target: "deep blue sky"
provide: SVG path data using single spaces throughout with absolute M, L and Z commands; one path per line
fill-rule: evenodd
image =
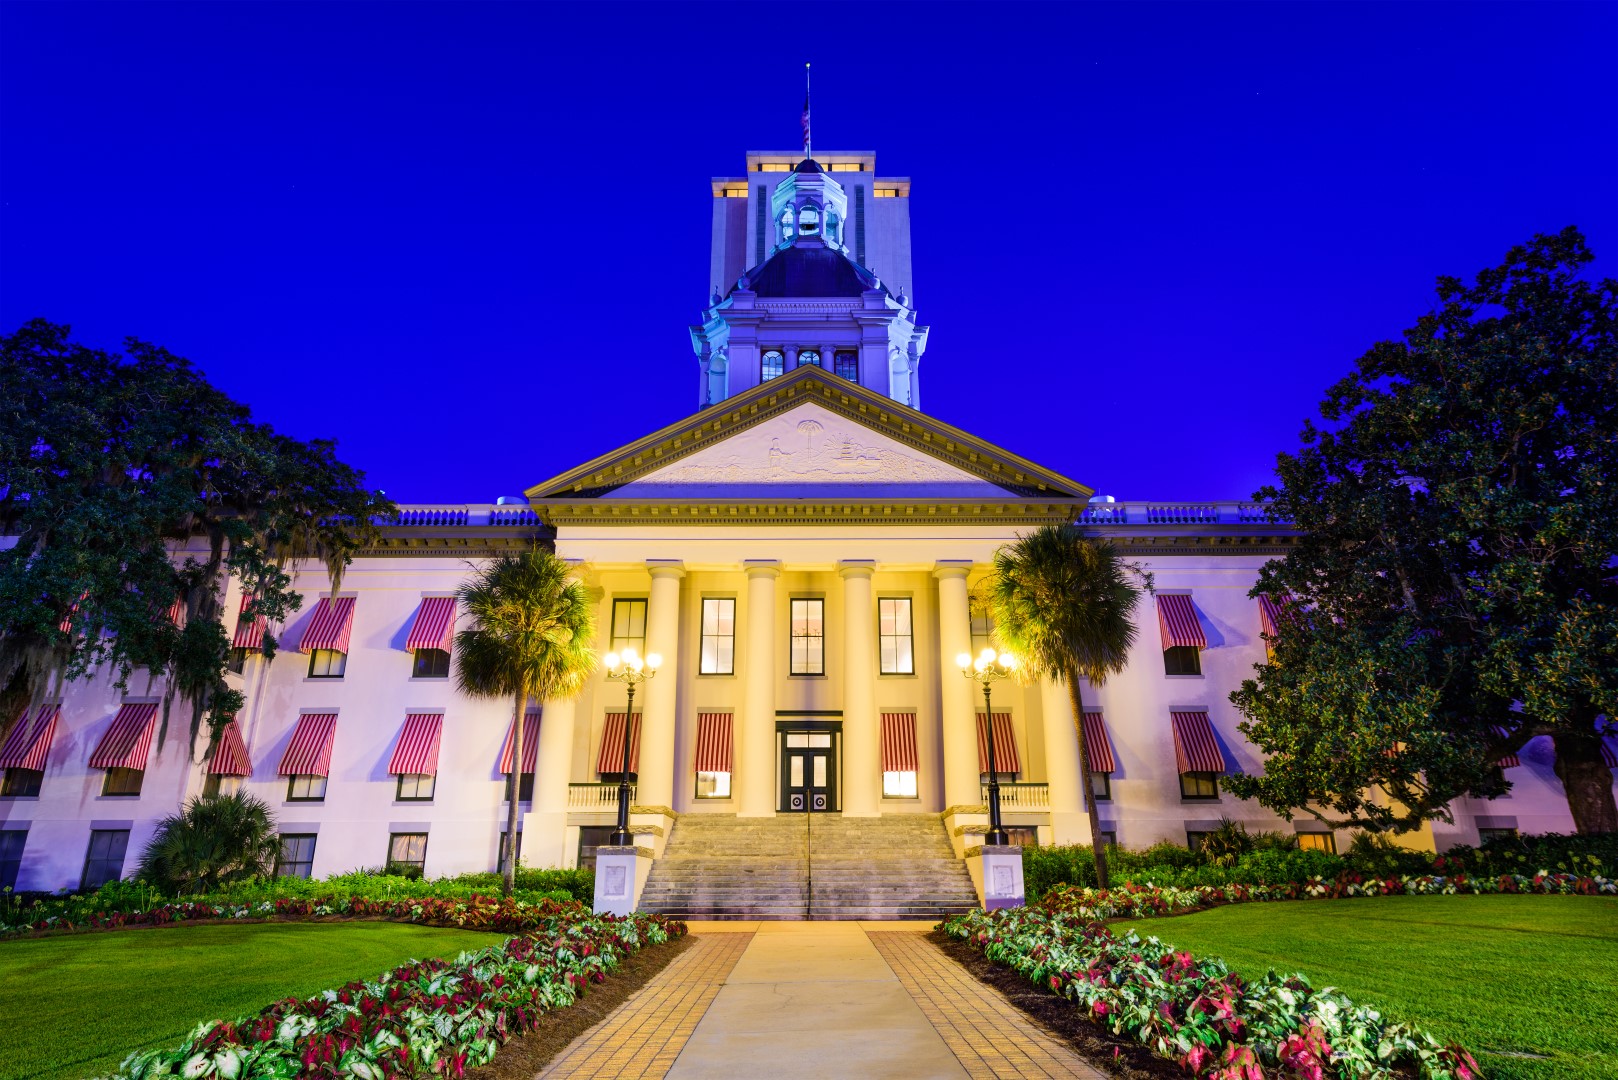
M 338 437 L 341 453 L 399 501 L 486 501 L 537 482 L 693 411 L 697 381 L 686 331 L 708 292 L 709 177 L 739 172 L 744 151 L 796 144 L 803 60 L 816 64 L 815 142 L 826 149 L 875 149 L 882 173 L 913 176 L 914 289 L 932 341 L 921 370 L 927 411 L 1119 498 L 1241 499 L 1264 481 L 1328 386 L 1373 340 L 1394 335 L 1430 305 L 1435 274 L 1472 274 L 1533 233 L 1580 225 L 1610 276 L 1618 257 L 1618 4 L 1096 6 L 798 4 L 722 6 L 4 4 L 0 4 L 0 328 L 44 316 L 105 347 L 134 334 L 192 358 L 218 384 L 288 434 Z

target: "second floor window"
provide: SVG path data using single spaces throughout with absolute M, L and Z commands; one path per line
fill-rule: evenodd
M 211 774 L 205 780 L 203 791 L 204 797 L 213 797 L 235 795 L 241 791 L 242 777 Z
M 1219 798 L 1216 774 L 1209 772 L 1180 773 L 1181 798 L 1191 800 L 1214 800 Z
M 8 797 L 37 797 L 40 793 L 43 775 L 43 771 L 19 768 L 6 768 L 0 795 Z
M 435 774 L 400 774 L 396 791 L 396 799 L 400 801 L 430 801 L 434 798 L 435 782 Z
M 702 616 L 700 674 L 734 674 L 735 598 L 710 598 L 702 600 Z
M 761 381 L 768 381 L 780 377 L 784 374 L 784 352 L 772 349 L 764 352 L 761 358 Z
M 310 652 L 309 678 L 342 678 L 346 669 L 346 654 L 335 650 L 325 649 L 315 649 Z
M 911 598 L 882 598 L 878 600 L 879 612 L 880 671 L 884 674 L 914 674 Z
M 790 601 L 790 659 L 789 672 L 793 675 L 824 675 L 824 600 L 817 598 L 795 598 Z
M 646 621 L 648 601 L 644 599 L 618 599 L 613 602 L 612 630 L 609 650 L 620 653 L 627 647 L 633 647 L 639 655 L 645 656 Z
M 144 774 L 143 770 L 124 768 L 111 768 L 106 770 L 102 792 L 106 796 L 138 796 L 141 792 Z
M 1101 801 L 1109 801 L 1111 797 L 1110 788 L 1111 773 L 1093 771 L 1090 773 L 1091 787 L 1095 799 Z
M 292 801 L 319 801 L 324 799 L 327 787 L 327 777 L 312 775 L 296 775 L 289 778 L 287 800 Z
M 416 649 L 412 677 L 421 678 L 448 678 L 450 671 L 450 653 L 444 650 L 434 649 Z
M 1200 650 L 1192 646 L 1175 646 L 1164 650 L 1165 670 L 1166 675 L 1200 675 Z

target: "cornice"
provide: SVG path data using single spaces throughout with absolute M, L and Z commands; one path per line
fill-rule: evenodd
M 1044 501 L 1010 499 L 999 501 L 811 500 L 781 499 L 670 501 L 589 499 L 537 499 L 531 506 L 551 527 L 602 526 L 787 524 L 798 525 L 892 524 L 903 525 L 1030 525 L 1071 521 L 1084 500 L 1071 499 Z
M 355 557 L 445 557 L 494 556 L 510 552 L 528 550 L 537 543 L 548 546 L 554 539 L 553 531 L 541 525 L 514 527 L 466 526 L 424 527 L 396 527 L 383 529 L 378 543 L 355 551 Z

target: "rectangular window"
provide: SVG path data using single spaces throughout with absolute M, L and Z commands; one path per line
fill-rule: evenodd
M 227 671 L 237 674 L 243 674 L 245 663 L 249 650 L 232 648 L 227 659 Z
M 342 678 L 346 669 L 346 654 L 335 650 L 323 649 L 313 649 L 310 654 L 308 678 Z
M 1116 830 L 1101 830 L 1100 835 L 1103 843 L 1110 848 L 1115 848 L 1117 844 Z
M 984 649 L 992 647 L 993 643 L 993 622 L 991 616 L 986 612 L 974 608 L 970 621 L 971 652 L 974 657 L 980 655 Z
M 317 837 L 315 834 L 282 834 L 280 851 L 277 861 L 275 873 L 279 876 L 302 878 L 307 879 L 311 877 Z
M 1092 771 L 1090 775 L 1092 791 L 1095 799 L 1099 801 L 1110 801 L 1110 773 Z
M 911 799 L 918 798 L 917 773 L 913 771 L 883 772 L 883 787 L 882 794 L 884 798 L 901 799 Z
M 613 601 L 610 651 L 621 652 L 628 647 L 633 647 L 639 655 L 645 656 L 646 620 L 648 601 L 644 599 L 618 599 Z
M 110 768 L 105 771 L 102 795 L 130 797 L 139 796 L 141 792 L 144 774 L 143 770 L 120 768 Z
M 1479 828 L 1480 844 L 1485 844 L 1492 840 L 1518 837 L 1518 830 L 1514 828 Z
M 237 776 L 226 776 L 213 774 L 206 777 L 203 792 L 204 797 L 216 797 L 224 795 L 234 795 L 240 792 L 243 777 Z
M 0 890 L 15 890 L 19 874 L 21 860 L 26 841 L 27 830 L 2 830 L 0 834 Z
M 1210 800 L 1219 798 L 1215 772 L 1194 772 L 1180 774 L 1181 795 L 1183 799 L 1198 800 Z
M 289 777 L 287 801 L 320 801 L 324 799 L 327 788 L 327 776 L 300 775 Z
M 387 869 L 389 873 L 402 874 L 412 877 L 420 877 L 424 870 L 425 856 L 428 837 L 426 833 L 391 833 Z
M 1203 841 L 1208 834 L 1206 831 L 1191 831 L 1187 830 L 1187 846 L 1190 851 L 1195 853 L 1199 851 Z
M 121 878 L 130 830 L 92 830 L 81 883 L 81 890 L 87 892 L 95 891 L 104 884 Z
M 1336 855 L 1335 839 L 1332 833 L 1320 833 L 1311 832 L 1297 834 L 1298 849 L 1308 851 L 1320 851 Z
M 731 796 L 731 772 L 697 772 L 695 797 L 701 799 L 725 799 Z
M 1200 650 L 1193 646 L 1175 646 L 1164 650 L 1165 675 L 1201 675 L 1200 662 Z
M 757 165 L 757 172 L 770 172 L 783 173 L 791 171 L 792 166 L 786 163 L 766 163 L 762 162 Z
M 496 855 L 497 859 L 496 873 L 503 874 L 506 868 L 505 847 L 508 834 L 504 829 L 499 833 L 499 844 Z M 519 870 L 521 866 L 521 851 L 523 832 L 519 829 L 516 835 L 516 842 Z
M 857 172 L 864 171 L 866 166 L 861 162 L 849 162 L 847 163 L 832 163 L 828 165 L 828 171 L 835 172 Z
M 709 598 L 702 599 L 702 614 L 700 674 L 734 674 L 735 598 Z
M 878 187 L 873 190 L 874 197 L 879 198 L 895 198 L 899 196 L 899 189 L 892 187 Z
M 852 382 L 859 382 L 858 359 L 858 353 L 850 351 L 837 351 L 834 355 L 834 375 Z
M 793 675 L 824 675 L 824 600 L 816 598 L 795 598 L 790 601 L 790 658 L 789 673 Z
M 914 674 L 912 619 L 912 602 L 910 598 L 880 598 L 878 602 L 879 614 L 880 672 L 884 674 Z
M 612 826 L 580 826 L 577 866 L 581 869 L 594 870 L 596 863 L 596 849 L 607 843 L 613 830 Z
M 419 678 L 447 678 L 450 673 L 450 655 L 448 651 L 437 649 L 415 649 L 412 677 Z
M 533 798 L 533 793 L 535 774 L 531 772 L 521 773 L 519 785 L 519 802 L 531 802 Z M 509 802 L 510 782 L 508 773 L 505 790 L 502 796 L 502 802 Z
M 1014 845 L 1027 846 L 1037 846 L 1038 840 L 1037 826 L 1014 826 L 1003 826 L 1008 834 L 1009 842 Z
M 0 795 L 7 797 L 37 797 L 40 793 L 43 775 L 43 771 L 18 768 L 7 768 L 3 783 L 0 787 Z
M 434 796 L 436 775 L 418 774 L 400 774 L 396 791 L 396 799 L 400 801 L 431 801 Z

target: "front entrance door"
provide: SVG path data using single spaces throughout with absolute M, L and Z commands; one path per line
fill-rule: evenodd
M 779 809 L 783 812 L 827 812 L 837 810 L 837 732 L 830 730 L 798 730 L 786 729 L 780 731 L 781 749 L 781 803 Z

